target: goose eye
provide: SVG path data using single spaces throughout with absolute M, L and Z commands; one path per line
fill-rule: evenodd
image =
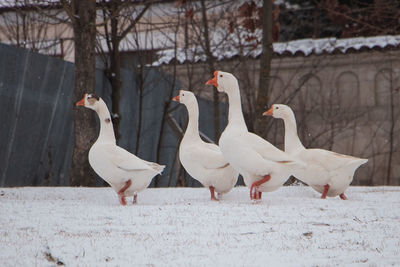
M 100 98 L 96 95 L 94 94 L 88 94 L 86 99 L 87 99 L 88 102 L 92 105 L 97 101 L 95 100 L 99 101 Z
M 222 73 L 220 76 L 221 77 L 223 77 Z
M 99 97 L 97 95 L 93 94 L 88 94 L 87 97 L 88 100 L 93 98 L 94 99 L 98 101 L 99 99 Z
M 183 92 L 182 95 L 183 96 L 184 96 Z
M 279 109 L 279 107 L 276 107 L 276 109 Z

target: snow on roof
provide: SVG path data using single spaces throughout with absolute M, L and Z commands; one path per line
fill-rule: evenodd
M 43 5 L 60 4 L 60 0 L 0 0 L 0 7 L 16 7 L 30 5 Z M 142 2 L 142 0 L 138 0 L 134 1 L 130 0 L 132 2 Z M 96 0 L 97 4 L 98 3 L 102 2 L 102 0 Z M 108 2 L 109 0 L 105 1 Z
M 18 7 L 32 5 L 44 5 L 59 4 L 59 0 L 0 0 L 0 7 Z
M 172 47 L 174 42 L 174 37 L 173 33 L 165 33 L 161 34 L 152 32 L 141 32 L 137 33 L 128 33 L 121 41 L 119 46 L 119 50 L 123 52 L 135 51 L 140 50 L 158 50 L 162 49 L 166 47 Z M 104 36 L 100 36 L 98 39 L 100 45 L 103 51 L 108 52 L 108 47 Z
M 390 47 L 400 47 L 400 35 L 392 36 L 387 36 L 365 37 L 348 38 L 344 39 L 333 38 L 311 39 L 304 39 L 287 42 L 278 42 L 273 44 L 274 53 L 278 55 L 286 55 L 293 56 L 300 53 L 306 56 L 313 54 L 317 55 L 327 53 L 332 53 L 338 51 L 342 53 L 346 53 L 351 49 L 358 51 L 363 48 L 371 49 L 380 48 L 382 49 Z M 206 56 L 201 47 L 192 47 L 186 51 L 183 49 L 177 49 L 176 58 L 174 49 L 161 50 L 157 53 L 160 57 L 157 61 L 153 62 L 152 66 L 158 66 L 164 64 L 168 64 L 175 58 L 181 64 L 187 61 L 192 62 L 206 61 Z M 214 57 L 219 60 L 228 59 L 241 55 L 256 58 L 260 55 L 262 51 L 260 46 L 255 47 L 249 46 L 240 49 L 231 45 L 215 48 L 212 53 Z
M 63 52 L 61 48 L 62 43 L 61 45 L 62 40 L 61 39 L 58 39 L 54 40 L 42 40 L 39 42 L 22 42 L 19 46 L 26 49 L 32 50 L 39 53 L 49 55 L 62 55 Z M 16 43 L 12 41 L 6 40 L 0 42 L 9 45 L 16 45 Z
M 301 8 L 300 5 L 296 4 L 291 4 L 290 1 L 286 0 L 275 0 L 273 3 L 274 5 L 283 6 L 287 9 L 290 10 L 296 10 Z M 234 3 L 231 3 L 232 5 L 235 4 L 238 6 L 240 6 L 247 2 L 248 4 L 249 2 L 249 0 L 241 0 Z M 263 1 L 261 0 L 253 0 L 253 1 L 257 6 L 258 7 L 262 7 L 263 5 Z

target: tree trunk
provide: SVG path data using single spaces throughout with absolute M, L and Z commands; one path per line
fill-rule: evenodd
M 113 6 L 113 14 L 111 18 L 111 33 L 112 51 L 110 51 L 110 69 L 109 78 L 111 82 L 112 92 L 112 114 L 114 130 L 116 137 L 117 143 L 121 137 L 119 131 L 121 118 L 120 109 L 121 87 L 122 84 L 121 79 L 121 67 L 119 45 L 120 41 L 118 33 L 118 18 L 116 13 L 119 6 Z M 115 4 L 114 2 L 111 3 Z
M 150 7 L 152 3 L 152 1 L 145 3 L 145 7 L 141 9 L 137 16 L 131 19 L 128 26 L 125 17 L 119 13 L 123 9 L 122 5 L 126 5 L 127 7 L 133 4 L 128 1 L 114 0 L 103 0 L 104 7 L 103 8 L 104 21 L 110 21 L 110 32 L 108 29 L 108 24 L 104 23 L 104 31 L 106 38 L 108 49 L 108 57 L 110 61 L 110 65 L 107 65 L 106 74 L 107 77 L 110 82 L 112 90 L 111 96 L 112 102 L 112 116 L 115 135 L 117 143 L 118 143 L 121 137 L 120 130 L 120 126 L 122 118 L 120 111 L 121 89 L 122 85 L 121 76 L 121 54 L 119 48 L 121 42 L 134 28 L 139 21 Z M 109 17 L 105 17 L 107 13 Z
M 143 107 L 144 87 L 144 69 L 143 64 L 140 64 L 140 67 L 136 69 L 136 76 L 138 89 L 139 97 L 138 118 L 137 136 L 136 143 L 135 154 L 137 155 L 139 151 L 140 147 L 141 137 L 142 125 Z
M 75 46 L 75 78 L 74 103 L 83 97 L 84 93 L 93 93 L 95 90 L 95 39 L 96 33 L 95 22 L 96 12 L 95 1 L 89 0 L 74 0 L 71 4 L 73 15 L 72 23 L 74 32 Z M 95 115 L 93 111 L 88 109 L 73 107 L 74 127 L 74 139 L 75 144 L 72 161 L 72 168 L 70 178 L 70 184 L 73 186 L 94 186 L 94 173 L 89 164 L 88 159 L 88 152 L 91 146 L 94 142 L 96 138 L 96 126 Z
M 395 150 L 394 142 L 394 138 L 396 119 L 394 115 L 394 106 L 395 108 L 394 100 L 395 96 L 394 91 L 393 77 L 393 73 L 394 72 L 390 71 L 389 82 L 390 80 L 390 100 L 389 111 L 390 109 L 389 118 L 390 123 L 389 138 L 389 150 L 388 157 L 386 178 L 384 184 L 385 185 L 390 185 L 391 183 L 392 164 L 393 158 L 393 154 Z M 393 71 L 393 66 L 391 66 L 391 68 Z
M 209 33 L 208 25 L 207 12 L 205 4 L 205 0 L 201 0 L 201 4 L 203 31 L 204 29 L 204 36 L 205 46 L 209 72 L 212 77 L 214 75 L 213 74 L 215 70 L 214 58 L 211 51 Z M 214 111 L 214 139 L 215 143 L 218 143 L 220 129 L 220 125 L 219 98 L 218 92 L 215 87 L 213 91 Z
M 262 53 L 260 59 L 259 88 L 257 92 L 255 122 L 254 124 L 255 132 L 260 135 L 265 137 L 267 133 L 267 120 L 264 118 L 262 118 L 262 113 L 266 110 L 268 106 L 269 94 L 269 88 L 270 76 L 269 76 L 271 65 L 273 52 L 272 41 L 272 0 L 263 0 L 262 21 L 262 27 L 263 31 L 262 40 Z

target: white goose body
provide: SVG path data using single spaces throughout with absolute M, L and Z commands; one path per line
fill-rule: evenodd
M 85 94 L 85 98 L 76 104 L 81 105 L 95 110 L 99 117 L 100 121 L 100 132 L 98 138 L 89 151 L 88 159 L 90 164 L 94 171 L 112 187 L 120 196 L 121 204 L 126 204 L 124 197 L 129 196 L 134 196 L 136 201 L 137 193 L 148 187 L 153 177 L 163 171 L 164 166 L 156 163 L 146 161 L 141 159 L 124 149 L 116 145 L 114 131 L 109 112 L 105 103 L 102 99 L 90 94 Z
M 219 140 L 219 145 L 224 156 L 233 167 L 243 176 L 246 186 L 253 188 L 255 182 L 259 192 L 268 192 L 276 190 L 288 179 L 293 172 L 300 168 L 304 168 L 304 164 L 295 160 L 290 156 L 255 134 L 248 132 L 242 112 L 239 87 L 236 79 L 232 74 L 224 72 L 216 71 L 214 78 L 206 83 L 216 86 L 218 90 L 228 93 L 229 105 L 229 121 Z M 270 179 L 258 185 L 256 184 L 269 174 Z
M 186 105 L 189 117 L 188 125 L 180 144 L 179 153 L 180 161 L 187 172 L 204 186 L 210 188 L 212 200 L 217 200 L 214 195 L 213 191 L 222 194 L 229 192 L 236 184 L 238 176 L 238 172 L 233 169 L 223 155 L 220 149 L 217 145 L 204 142 L 200 137 L 198 129 L 198 119 L 199 113 L 197 100 L 192 92 L 180 90 L 179 96 L 173 99 Z
M 125 185 L 128 180 L 133 181 L 130 187 L 126 189 L 125 194 L 127 196 L 133 196 L 149 186 L 154 176 L 161 173 L 164 167 L 152 162 L 145 161 L 139 158 L 122 148 L 112 144 L 106 144 L 98 141 L 94 143 L 89 152 L 89 162 L 91 166 L 99 176 L 103 179 L 117 192 Z
M 354 174 L 357 168 L 369 160 L 341 154 L 322 149 L 306 149 L 301 142 L 298 136 L 296 122 L 294 113 L 288 106 L 279 104 L 274 104 L 269 111 L 265 112 L 264 115 L 269 115 L 274 117 L 283 119 L 285 128 L 285 151 L 294 157 L 300 159 L 307 164 L 307 168 L 298 171 L 295 176 L 302 181 L 324 195 L 332 197 L 340 195 L 345 200 L 344 192 L 349 186 L 353 179 Z M 327 184 L 327 192 L 324 193 Z
M 267 192 L 274 191 L 284 184 L 291 174 L 291 168 L 288 166 L 293 164 L 290 158 L 283 155 L 276 155 L 280 153 L 267 145 L 263 144 L 263 140 L 258 140 L 259 137 L 248 132 L 241 132 L 233 126 L 234 127 L 227 127 L 220 137 L 219 144 L 224 156 L 228 161 L 242 176 L 247 187 L 251 187 L 253 183 L 262 179 L 265 175 L 269 174 L 272 178 L 267 182 L 262 184 L 258 187 L 258 191 L 263 192 Z M 267 153 L 275 153 L 275 158 L 273 159 L 268 157 Z M 260 151 L 262 147 L 264 147 L 264 151 Z

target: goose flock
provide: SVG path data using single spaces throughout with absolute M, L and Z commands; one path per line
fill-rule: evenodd
M 181 164 L 190 175 L 210 190 L 211 200 L 218 201 L 222 195 L 229 192 L 236 184 L 239 174 L 243 177 L 245 184 L 250 190 L 250 199 L 256 202 L 261 200 L 263 192 L 275 191 L 285 183 L 291 175 L 295 177 L 322 194 L 321 198 L 340 196 L 341 199 L 346 200 L 345 191 L 349 186 L 358 167 L 369 160 L 341 154 L 322 149 L 308 149 L 303 146 L 298 136 L 295 116 L 289 105 L 275 104 L 262 115 L 283 119 L 285 128 L 284 151 L 279 149 L 261 137 L 248 131 L 244 118 L 242 110 L 238 81 L 235 76 L 228 72 L 214 71 L 214 77 L 205 83 L 215 86 L 219 92 L 227 93 L 229 103 L 228 124 L 219 139 L 219 146 L 205 142 L 200 138 L 198 125 L 199 109 L 195 95 L 191 91 L 180 90 L 178 94 L 173 100 L 185 105 L 189 115 L 188 125 L 180 144 L 179 153 Z M 161 174 L 165 166 L 144 160 L 116 145 L 114 132 L 110 114 L 104 101 L 99 97 L 93 94 L 85 94 L 83 98 L 75 104 L 94 110 L 100 119 L 100 132 L 96 141 L 90 149 L 88 158 L 91 166 L 98 175 L 103 179 L 117 192 L 121 205 L 127 205 L 126 197 L 133 197 L 133 204 L 137 203 L 137 193 L 148 187 L 151 181 L 157 174 Z

